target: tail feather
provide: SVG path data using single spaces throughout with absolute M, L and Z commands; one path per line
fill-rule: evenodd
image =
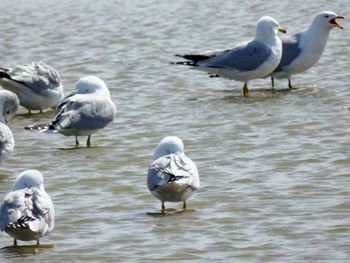
M 6 228 L 7 230 L 12 229 L 16 229 L 20 228 L 21 229 L 29 229 L 29 223 L 35 220 L 35 219 L 27 215 L 23 215 L 23 216 L 16 221 L 17 222 L 12 222 L 7 225 Z
M 197 63 L 200 61 L 205 60 L 211 57 L 206 55 L 192 54 L 177 54 L 174 56 L 183 58 L 190 61 L 183 61 L 169 62 L 172 64 L 182 65 L 197 66 Z

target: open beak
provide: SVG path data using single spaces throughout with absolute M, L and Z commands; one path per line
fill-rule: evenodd
M 278 29 L 278 32 L 284 33 L 288 33 L 287 32 L 284 28 L 278 27 L 277 31 Z
M 328 22 L 331 24 L 335 27 L 342 29 L 344 28 L 339 24 L 337 23 L 336 19 L 345 19 L 344 16 L 335 16 L 337 17 L 332 19 Z

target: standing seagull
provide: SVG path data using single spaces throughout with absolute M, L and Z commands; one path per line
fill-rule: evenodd
M 282 45 L 281 41 L 277 35 L 277 31 L 285 33 L 284 29 L 280 28 L 278 22 L 274 19 L 268 16 L 261 17 L 257 24 L 255 37 L 250 41 L 239 44 L 231 49 L 220 51 L 205 52 L 205 53 L 197 55 L 175 55 L 191 61 L 180 62 L 176 62 L 173 64 L 180 64 L 192 66 L 196 69 L 204 70 L 213 76 L 219 76 L 244 82 L 243 91 L 244 96 L 248 97 L 248 81 L 250 80 L 264 77 L 271 73 L 279 64 L 282 54 Z
M 19 107 L 19 101 L 17 95 L 10 91 L 6 90 L 0 90 L 0 161 L 7 159 L 9 155 L 13 152 L 14 146 L 14 139 L 12 133 L 10 129 L 7 125 L 7 122 L 14 116 L 17 111 Z
M 152 194 L 162 202 L 161 210 L 163 214 L 165 210 L 164 201 L 175 202 L 183 201 L 183 208 L 186 209 L 186 200 L 198 189 L 200 184 L 198 172 L 196 166 L 191 159 L 190 159 L 185 155 L 183 142 L 180 138 L 173 136 L 168 136 L 161 140 L 155 150 L 154 159 L 149 168 L 147 182 L 148 188 Z
M 116 113 L 116 107 L 111 99 L 109 90 L 103 80 L 94 76 L 81 77 L 75 87 L 75 91 L 63 99 L 58 105 L 55 111 L 55 115 L 51 123 L 26 127 L 26 129 L 38 129 L 44 132 L 58 132 L 66 136 L 76 136 L 76 146 L 79 146 L 78 136 L 88 136 L 87 143 L 88 148 L 91 144 L 90 140 L 92 134 L 105 127 L 113 121 Z
M 292 88 L 291 81 L 291 76 L 295 74 L 303 72 L 312 67 L 320 58 L 326 46 L 331 29 L 335 27 L 342 29 L 344 28 L 337 23 L 336 19 L 344 19 L 344 17 L 336 15 L 334 12 L 329 11 L 325 11 L 318 14 L 314 19 L 310 27 L 288 38 L 282 39 L 282 47 L 283 49 L 281 62 L 271 75 L 272 86 L 274 89 L 274 78 L 288 78 L 288 85 L 290 89 Z
M 0 209 L 0 230 L 5 232 L 14 238 L 14 246 L 17 246 L 17 240 L 27 241 L 36 240 L 39 246 L 39 239 L 54 229 L 54 209 L 52 201 L 44 189 L 43 180 L 43 176 L 38 170 L 26 170 L 18 176 L 10 192 L 5 197 Z
M 34 62 L 30 64 L 19 65 L 12 69 L 4 68 L 0 68 L 0 85 L 4 88 L 13 92 L 16 93 L 20 101 L 20 105 L 28 109 L 29 113 L 33 110 L 40 110 L 41 113 L 43 109 L 45 109 L 56 106 L 59 101 L 63 98 L 63 88 L 59 74 L 55 69 L 42 62 Z

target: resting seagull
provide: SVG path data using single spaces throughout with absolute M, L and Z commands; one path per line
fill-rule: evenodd
M 52 201 L 44 189 L 43 180 L 43 176 L 38 170 L 26 170 L 17 177 L 11 190 L 5 197 L 0 209 L 0 230 L 5 232 L 14 238 L 14 246 L 17 246 L 17 240 L 27 241 L 36 240 L 39 246 L 39 239 L 54 229 L 54 209 Z
M 168 136 L 161 140 L 155 150 L 154 159 L 149 168 L 147 182 L 148 188 L 152 194 L 162 202 L 161 209 L 163 214 L 165 210 L 164 202 L 183 202 L 183 208 L 186 209 L 186 200 L 198 189 L 200 184 L 198 172 L 196 166 L 191 159 L 186 156 L 184 152 L 184 146 L 182 141 L 180 138 L 173 136 Z
M 342 29 L 344 28 L 337 23 L 336 19 L 344 19 L 344 17 L 336 15 L 334 12 L 329 11 L 325 11 L 318 14 L 314 19 L 310 27 L 288 38 L 282 39 L 282 47 L 283 49 L 281 62 L 271 75 L 272 87 L 274 87 L 274 78 L 287 78 L 289 88 L 292 88 L 291 81 L 291 76 L 295 74 L 303 72 L 312 67 L 320 58 L 326 46 L 330 31 L 335 27 Z
M 78 136 L 88 136 L 87 142 L 87 146 L 91 147 L 91 135 L 99 130 L 104 128 L 114 120 L 116 112 L 116 107 L 111 98 L 110 93 L 104 81 L 97 77 L 93 76 L 81 77 L 75 87 L 75 91 L 63 99 L 57 106 L 53 119 L 50 123 L 31 126 L 26 127 L 26 129 L 38 129 L 42 132 L 47 132 L 60 133 L 66 136 L 76 136 L 76 146 L 79 146 Z
M 40 112 L 45 109 L 56 106 L 59 101 L 63 98 L 63 88 L 59 74 L 54 68 L 42 62 L 34 62 L 30 64 L 19 65 L 12 69 L 6 68 L 0 68 L 0 85 L 4 88 L 13 92 L 16 93 L 20 101 L 20 105 L 28 109 L 29 113 L 33 110 L 40 110 Z
M 248 97 L 248 81 L 250 80 L 264 77 L 271 73 L 278 65 L 280 61 L 282 53 L 282 45 L 281 41 L 277 35 L 278 31 L 285 33 L 284 29 L 280 28 L 278 22 L 274 19 L 268 16 L 261 17 L 257 24 L 255 37 L 250 41 L 239 44 L 231 49 L 220 51 L 205 52 L 205 53 L 197 55 L 175 55 L 191 61 L 180 62 L 176 62 L 173 64 L 180 64 L 192 66 L 196 69 L 203 70 L 212 75 L 240 81 L 244 82 L 243 91 L 244 96 Z
M 13 151 L 14 147 L 14 140 L 13 135 L 10 129 L 7 125 L 7 122 L 14 116 L 17 111 L 19 107 L 19 101 L 17 95 L 10 91 L 6 90 L 0 90 L 0 161 L 8 158 Z

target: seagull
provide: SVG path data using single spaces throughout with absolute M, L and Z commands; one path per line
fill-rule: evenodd
M 165 211 L 165 207 L 164 202 L 168 201 L 171 202 L 183 202 L 183 209 L 186 209 L 186 201 L 195 191 L 199 189 L 200 183 L 198 172 L 196 166 L 191 159 L 186 156 L 184 152 L 184 146 L 182 140 L 175 136 L 167 136 L 161 140 L 156 149 L 154 155 L 154 159 L 149 168 L 147 182 L 148 188 L 153 195 L 161 201 L 161 210 L 163 214 Z
M 54 217 L 55 215 L 52 201 L 44 189 L 43 180 L 43 176 L 38 170 L 26 170 L 17 177 L 11 190 L 6 196 L 0 208 L 0 230 L 5 232 L 14 238 L 14 246 L 17 246 L 17 240 L 27 241 L 36 240 L 39 246 L 39 239 L 54 229 Z
M 263 16 L 257 23 L 255 37 L 251 40 L 247 42 L 241 43 L 230 49 L 219 51 L 211 51 L 196 55 L 187 54 L 183 55 L 180 54 L 174 55 L 191 61 L 174 62 L 171 64 L 179 64 L 192 66 L 193 68 L 206 71 L 212 76 L 222 77 L 236 80 L 244 82 L 243 90 L 243 94 L 246 98 L 249 94 L 248 87 L 248 81 L 250 80 L 264 77 L 272 72 L 279 64 L 282 54 L 282 45 L 281 41 L 277 35 L 278 30 L 280 32 L 287 33 L 284 29 L 280 27 L 277 21 L 271 17 L 267 16 Z
M 29 113 L 33 110 L 40 110 L 40 112 L 45 109 L 56 106 L 59 101 L 64 97 L 63 92 L 63 88 L 59 74 L 54 68 L 40 61 L 38 62 L 33 62 L 30 64 L 18 65 L 14 68 L 0 68 L 0 84 L 3 88 L 11 91 L 17 94 L 20 101 L 20 105 L 28 109 Z
M 274 78 L 288 78 L 288 85 L 290 89 L 292 88 L 291 81 L 291 76 L 295 74 L 303 72 L 312 67 L 320 58 L 326 46 L 330 31 L 334 28 L 344 29 L 335 19 L 344 19 L 344 16 L 339 16 L 335 13 L 331 11 L 325 11 L 318 14 L 313 20 L 310 27 L 290 37 L 282 39 L 282 58 L 278 66 L 271 74 L 272 87 L 274 88 Z
M 64 98 L 57 106 L 53 119 L 50 123 L 31 126 L 24 128 L 30 130 L 37 129 L 43 132 L 54 133 L 58 132 L 66 136 L 75 136 L 76 146 L 79 146 L 78 136 L 88 136 L 87 141 L 87 146 L 91 147 L 91 135 L 99 130 L 104 128 L 114 120 L 116 113 L 116 107 L 111 98 L 110 93 L 104 81 L 97 77 L 93 76 L 87 76 L 79 79 L 75 87 L 75 91 Z
M 0 90 L 0 161 L 7 159 L 14 149 L 14 140 L 13 135 L 10 129 L 7 125 L 7 122 L 14 116 L 17 111 L 19 107 L 19 100 L 16 94 L 10 91 L 6 90 Z

